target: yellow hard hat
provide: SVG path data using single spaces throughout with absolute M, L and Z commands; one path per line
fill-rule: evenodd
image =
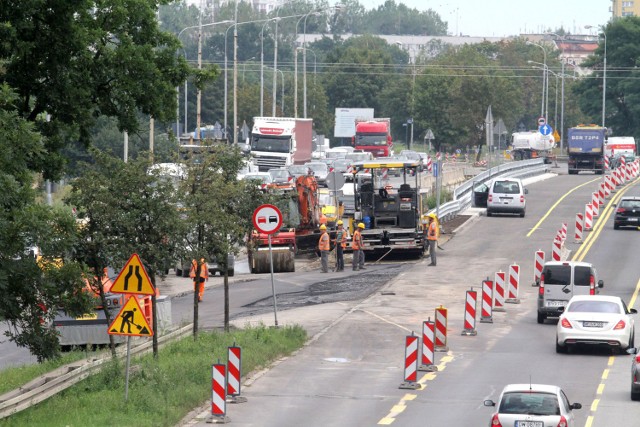
M 337 225 L 343 225 L 343 221 L 342 220 L 338 220 L 337 223 Z
M 437 219 L 437 218 L 436 214 L 432 213 L 429 213 L 427 216 L 430 218 Z
M 365 224 L 361 222 L 359 223 L 358 224 L 358 228 L 364 229 L 365 228 Z
M 326 230 L 327 228 L 325 224 L 321 224 L 323 225 L 320 225 L 319 229 L 322 230 Z

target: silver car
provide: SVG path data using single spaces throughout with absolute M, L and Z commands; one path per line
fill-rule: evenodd
M 555 427 L 560 426 L 573 427 L 577 425 L 572 410 L 583 408 L 579 402 L 571 404 L 562 389 L 553 385 L 529 384 L 511 384 L 504 387 L 497 404 L 491 400 L 484 400 L 484 406 L 497 407 L 497 411 L 492 416 L 489 422 L 489 426 L 518 427 Z
M 635 355 L 632 359 L 631 364 L 631 400 L 637 401 L 640 400 L 640 347 L 635 348 L 631 348 L 627 350 L 627 353 Z

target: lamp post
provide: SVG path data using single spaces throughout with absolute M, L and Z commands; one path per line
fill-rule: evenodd
M 282 18 L 278 17 L 274 17 L 265 22 L 262 27 L 260 35 L 261 43 L 261 55 L 260 78 L 260 115 L 263 116 L 264 112 L 264 32 L 265 26 L 269 24 L 272 21 L 278 22 Z M 275 96 L 274 101 L 275 103 Z
M 604 40 L 604 44 L 603 67 L 603 80 L 602 103 L 602 127 L 605 127 L 605 120 L 606 98 L 606 83 L 607 61 L 607 40 L 606 35 L 605 28 L 601 26 L 597 27 L 602 29 L 602 33 Z M 594 27 L 590 25 L 586 25 L 585 28 L 589 29 Z
M 541 105 L 541 117 L 544 117 L 546 120 L 545 107 L 545 90 L 547 75 L 546 76 L 547 67 L 546 63 L 547 59 L 546 49 L 541 45 L 527 40 L 526 44 L 537 46 L 543 50 L 544 58 L 543 63 L 544 67 L 543 72 L 542 98 Z M 533 63 L 531 60 L 527 62 Z
M 303 29 L 303 117 L 307 119 L 307 95 L 306 74 L 306 26 L 307 18 L 312 14 L 310 13 L 304 18 Z M 320 15 L 320 12 L 314 12 L 313 15 L 316 16 Z
M 321 13 L 317 11 L 312 11 L 305 14 L 296 22 L 294 42 L 294 117 L 297 118 L 298 116 L 298 87 L 297 56 L 298 48 L 297 44 L 298 30 L 298 26 L 300 22 L 304 20 L 304 24 L 303 27 L 306 35 L 306 24 L 307 18 L 311 15 L 317 16 Z M 306 64 L 306 56 L 303 51 L 303 65 Z M 304 45 L 304 38 L 303 40 L 303 47 Z
M 545 104 L 545 100 L 547 96 L 548 92 L 547 78 L 546 76 L 548 72 L 548 68 L 546 63 L 541 63 L 534 61 L 528 60 L 527 62 L 531 64 L 535 64 L 541 66 L 532 68 L 541 69 L 543 72 L 542 99 L 541 106 L 541 117 L 544 117 L 546 121 L 545 107 L 544 109 Z

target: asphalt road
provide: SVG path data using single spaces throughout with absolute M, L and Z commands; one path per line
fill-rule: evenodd
M 484 399 L 496 399 L 505 384 L 527 382 L 555 384 L 564 388 L 570 401 L 583 403 L 583 409 L 575 411 L 578 427 L 628 425 L 640 415 L 640 407 L 629 398 L 629 356 L 612 355 L 608 350 L 586 349 L 569 354 L 556 354 L 554 345 L 556 320 L 548 320 L 543 326 L 536 323 L 536 288 L 532 287 L 534 251 L 542 249 L 549 255 L 553 238 L 563 222 L 569 223 L 567 246 L 569 257 L 594 262 L 605 285 L 602 293 L 622 296 L 629 303 L 635 303 L 634 297 L 640 276 L 636 261 L 640 242 L 637 230 L 614 230 L 606 208 L 593 230 L 581 245 L 573 243 L 573 224 L 576 214 L 589 200 L 600 177 L 591 175 L 562 176 L 528 185 L 526 218 L 512 216 L 480 217 L 445 244 L 436 268 L 426 267 L 427 260 L 409 265 L 392 281 L 361 301 L 347 301 L 291 310 L 291 321 L 303 322 L 320 311 L 335 310 L 332 323 L 320 332 L 309 346 L 256 378 L 250 378 L 243 389 L 247 403 L 227 406 L 233 425 L 254 426 L 396 425 L 401 426 L 488 425 L 493 409 L 481 406 Z M 505 269 L 514 261 L 521 265 L 520 304 L 508 304 L 506 312 L 493 314 L 493 324 L 477 323 L 477 337 L 462 336 L 464 292 L 472 286 L 478 290 L 483 279 Z M 434 317 L 434 308 L 442 304 L 449 309 L 448 338 L 449 353 L 435 353 L 439 372 L 418 375 L 421 390 L 398 389 L 403 379 L 403 337 L 411 332 L 420 333 L 421 322 Z M 640 189 L 635 184 L 626 194 L 640 195 Z M 201 415 L 191 423 L 205 425 Z

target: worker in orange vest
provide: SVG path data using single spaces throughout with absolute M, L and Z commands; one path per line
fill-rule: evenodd
M 362 238 L 361 232 L 365 227 L 364 223 L 360 222 L 354 232 L 352 239 L 353 258 L 352 265 L 354 271 L 357 271 L 359 269 L 365 269 L 364 264 L 364 258 Z
M 191 264 L 190 277 L 192 278 L 194 285 L 194 291 L 198 291 L 198 300 L 200 303 L 203 299 L 205 283 L 209 277 L 208 266 L 204 258 L 201 258 L 199 263 L 196 259 L 192 260 Z
M 436 266 L 436 250 L 438 239 L 438 228 L 436 219 L 436 215 L 433 213 L 427 214 L 429 222 L 427 229 L 427 239 L 429 246 L 429 250 L 430 254 L 431 262 L 428 266 Z
M 336 238 L 334 241 L 336 248 L 336 271 L 344 271 L 344 258 L 343 254 L 344 252 L 344 248 L 346 248 L 347 234 L 343 227 L 343 221 L 338 219 L 337 224 Z
M 319 228 L 321 232 L 320 238 L 319 239 L 318 248 L 320 252 L 321 258 L 321 270 L 324 274 L 328 272 L 328 265 L 330 249 L 330 237 L 328 233 L 327 234 L 327 229 L 326 225 L 322 224 Z

